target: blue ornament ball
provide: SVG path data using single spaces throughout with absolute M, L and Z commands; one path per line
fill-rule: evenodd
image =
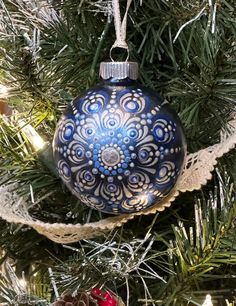
M 103 81 L 75 99 L 64 113 L 57 126 L 53 142 L 54 156 L 57 168 L 60 176 L 68 188 L 85 204 L 100 211 L 113 214 L 134 213 L 150 207 L 159 202 L 170 193 L 181 173 L 186 152 L 186 144 L 181 123 L 175 111 L 171 109 L 167 101 L 156 92 L 141 85 L 135 81 L 136 75 L 132 69 L 132 65 L 124 64 L 128 66 L 127 71 L 113 70 L 109 71 L 105 70 L 102 74 Z

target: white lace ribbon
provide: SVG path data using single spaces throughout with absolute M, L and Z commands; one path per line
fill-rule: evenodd
M 165 208 L 170 206 L 180 192 L 198 190 L 210 180 L 212 176 L 211 172 L 213 171 L 218 159 L 235 147 L 236 143 L 236 120 L 230 123 L 230 134 L 222 133 L 222 141 L 214 145 L 191 154 L 187 155 L 185 167 L 182 174 L 175 187 L 168 196 L 159 203 L 150 208 L 135 214 L 128 214 L 105 218 L 97 222 L 93 222 L 82 225 L 82 224 L 47 223 L 35 219 L 28 213 L 27 204 L 23 198 L 18 196 L 14 190 L 16 190 L 16 186 L 0 186 L 0 200 L 1 204 L 0 213 L 0 217 L 8 222 L 17 223 L 30 226 L 41 234 L 58 243 L 72 243 L 84 239 L 86 239 L 101 235 L 108 230 L 111 230 L 118 227 L 137 216 L 142 215 L 154 214 L 159 211 L 163 211 Z

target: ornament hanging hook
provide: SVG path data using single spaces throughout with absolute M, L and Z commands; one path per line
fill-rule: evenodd
M 112 53 L 113 49 L 118 48 L 122 48 L 119 46 L 115 46 L 113 45 L 110 49 L 110 58 L 112 62 L 116 62 L 115 61 L 112 56 Z M 125 61 L 126 63 L 128 61 L 129 57 L 129 50 L 128 46 L 126 47 L 127 48 L 121 47 L 127 51 L 127 55 Z
M 128 11 L 131 4 L 132 0 L 127 0 L 126 9 L 123 19 L 124 20 L 121 20 L 121 16 L 120 9 L 119 0 L 112 0 L 112 9 L 113 13 L 115 30 L 116 34 L 116 40 L 112 46 L 110 50 L 110 58 L 113 62 L 114 60 L 112 57 L 112 50 L 116 48 L 121 48 L 126 50 L 127 52 L 127 57 L 125 61 L 128 61 L 129 57 L 129 49 L 128 45 L 126 41 L 127 21 L 128 15 Z

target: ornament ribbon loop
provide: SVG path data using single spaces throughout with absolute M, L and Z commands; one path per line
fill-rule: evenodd
M 131 4 L 132 0 L 127 0 L 126 10 L 124 15 L 123 20 L 121 20 L 121 16 L 120 9 L 119 0 L 112 0 L 112 6 L 114 19 L 114 23 L 116 34 L 116 40 L 112 46 L 110 50 L 110 56 L 112 61 L 114 61 L 112 58 L 111 53 L 114 48 L 119 48 L 126 49 L 128 53 L 128 55 L 126 61 L 128 60 L 129 54 L 129 48 L 126 41 L 126 35 L 127 23 L 128 11 Z

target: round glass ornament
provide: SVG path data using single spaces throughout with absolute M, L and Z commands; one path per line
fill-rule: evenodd
M 85 92 L 75 99 L 64 113 L 57 126 L 53 143 L 54 157 L 59 174 L 66 185 L 84 204 L 103 212 L 115 214 L 128 213 L 134 213 L 147 208 L 161 201 L 173 188 L 182 170 L 186 151 L 186 143 L 181 123 L 175 111 L 171 109 L 166 100 L 154 91 L 143 86 L 136 82 L 138 75 L 138 64 L 133 62 L 103 62 L 100 66 L 101 83 Z

